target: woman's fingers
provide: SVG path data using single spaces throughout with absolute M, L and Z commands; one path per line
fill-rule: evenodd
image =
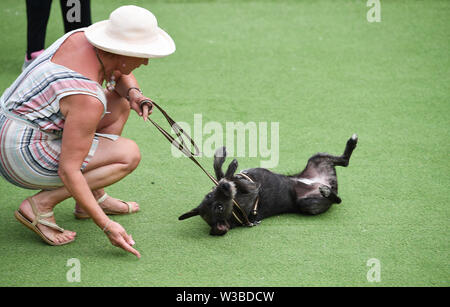
M 142 115 L 144 120 L 147 121 L 150 114 L 152 114 L 153 108 L 153 107 L 149 101 L 148 103 L 146 103 L 142 104 Z
M 114 222 L 109 227 L 109 232 L 107 232 L 107 235 L 111 242 L 113 246 L 119 247 L 133 254 L 139 258 L 141 257 L 140 253 L 135 249 L 131 246 L 135 245 L 135 243 L 131 236 L 127 234 L 124 228 L 119 224 Z
M 135 249 L 131 246 L 135 244 L 134 243 L 135 242 L 133 241 L 129 239 L 127 234 L 126 233 L 124 234 L 120 234 L 120 235 L 116 240 L 115 237 L 112 241 L 112 244 L 117 247 L 124 249 L 124 250 L 133 254 L 139 258 L 141 257 L 140 253 Z M 133 242 L 133 244 L 131 244 L 132 242 Z
M 148 110 L 148 104 L 143 104 L 142 109 L 142 115 L 145 122 L 146 120 L 147 122 L 149 113 Z
M 133 240 L 131 235 L 129 235 L 129 241 L 128 242 L 130 246 L 131 244 L 131 246 L 135 245 L 135 241 Z
M 134 249 L 130 243 L 125 240 L 125 237 L 121 237 L 118 242 L 119 246 L 120 247 L 125 250 L 133 254 L 139 258 L 141 257 L 140 253 L 135 249 Z
M 146 121 L 148 120 L 148 115 L 152 114 L 153 108 L 152 102 L 150 98 L 145 98 L 138 101 L 134 101 L 130 103 L 131 108 L 140 116 Z

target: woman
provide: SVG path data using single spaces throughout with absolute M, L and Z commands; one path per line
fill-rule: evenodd
M 151 112 L 151 100 L 142 95 L 132 71 L 142 65 L 148 65 L 148 59 L 166 56 L 175 51 L 175 45 L 170 36 L 158 27 L 155 16 L 146 9 L 134 6 L 123 6 L 112 12 L 109 19 L 68 33 L 54 43 L 25 70 L 1 98 L 0 125 L 0 173 L 9 181 L 18 186 L 42 191 L 23 201 L 14 215 L 20 222 L 35 232 L 46 242 L 52 245 L 61 245 L 73 242 L 77 233 L 58 227 L 53 216 L 53 207 L 71 196 L 76 200 L 75 216 L 82 218 L 89 217 L 105 232 L 112 244 L 140 257 L 139 252 L 133 248 L 134 241 L 121 225 L 109 219 L 107 214 L 125 214 L 139 211 L 138 204 L 131 202 L 127 203 L 111 197 L 104 192 L 104 188 L 122 179 L 136 168 L 140 160 L 139 147 L 132 141 L 120 136 L 132 108 L 146 121 Z M 107 81 L 107 90 L 103 90 L 100 85 Z

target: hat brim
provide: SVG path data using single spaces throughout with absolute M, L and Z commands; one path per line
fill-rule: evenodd
M 156 39 L 149 43 L 134 43 L 124 42 L 112 37 L 105 31 L 106 27 L 109 22 L 107 19 L 93 24 L 86 29 L 85 32 L 86 37 L 91 44 L 100 49 L 116 54 L 134 57 L 145 58 L 158 58 L 167 56 L 175 52 L 176 48 L 173 40 L 165 31 L 158 27 Z

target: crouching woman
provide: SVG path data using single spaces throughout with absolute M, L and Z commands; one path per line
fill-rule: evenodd
M 123 6 L 112 12 L 109 19 L 68 33 L 54 43 L 31 64 L 3 94 L 0 101 L 0 173 L 8 181 L 22 188 L 42 190 L 21 203 L 15 215 L 20 222 L 36 233 L 47 243 L 53 245 L 62 245 L 75 241 L 76 233 L 62 228 L 56 224 L 53 212 L 55 206 L 71 196 L 76 200 L 74 215 L 79 218 L 91 218 L 106 234 L 112 244 L 140 257 L 140 253 L 132 246 L 136 243 L 121 225 L 109 219 L 108 214 L 127 214 L 139 211 L 139 205 L 134 202 L 125 202 L 107 195 L 103 189 L 130 174 L 138 166 L 141 157 L 137 143 L 120 136 L 132 108 L 146 120 L 151 113 L 151 100 L 143 96 L 132 71 L 142 65 L 148 65 L 148 59 L 166 56 L 175 51 L 175 45 L 169 35 L 157 26 L 156 18 L 148 10 L 134 6 Z M 105 91 L 101 86 L 105 81 L 107 87 Z

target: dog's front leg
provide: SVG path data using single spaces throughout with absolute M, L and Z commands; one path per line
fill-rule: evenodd
M 333 203 L 340 204 L 342 201 L 329 186 L 323 185 L 322 184 L 319 188 L 319 190 L 322 196 L 328 199 Z

